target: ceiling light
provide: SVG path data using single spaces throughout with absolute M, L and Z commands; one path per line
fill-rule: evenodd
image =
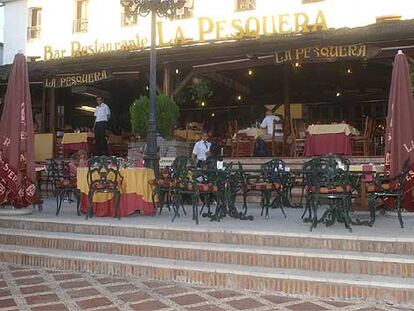
M 248 71 L 248 75 L 251 76 L 254 74 L 253 70 L 249 69 Z
M 295 62 L 294 65 L 295 68 L 298 68 L 302 66 L 299 62 Z
M 348 68 L 346 72 L 348 74 L 352 74 L 352 69 L 350 68 Z
M 176 74 L 178 75 L 180 72 L 181 71 L 177 68 L 175 71 Z
M 240 95 L 236 98 L 240 101 L 242 100 L 242 96 Z
M 93 113 L 95 112 L 95 108 L 94 107 L 86 106 L 80 106 L 82 107 L 77 107 L 78 110 L 80 110 L 88 112 Z
M 340 97 L 341 96 L 341 92 L 338 91 L 336 94 L 336 97 Z
M 204 107 L 206 106 L 206 104 L 203 100 L 203 102 L 201 102 L 201 106 Z
M 215 117 L 215 113 L 213 113 L 212 112 L 211 117 Z

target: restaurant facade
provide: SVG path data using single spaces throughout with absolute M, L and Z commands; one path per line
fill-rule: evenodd
M 361 129 L 366 115 L 381 121 L 378 126 L 384 125 L 393 57 L 401 48 L 409 57 L 414 54 L 414 6 L 405 0 L 385 1 L 300 0 L 284 1 L 249 0 L 188 0 L 174 20 L 159 19 L 157 23 L 157 90 L 179 101 L 182 127 L 193 121 L 205 123 L 217 135 L 225 135 L 230 120 L 237 120 L 240 128 L 249 126 L 263 117 L 267 107 L 271 106 L 286 119 L 303 119 L 308 123 L 345 121 Z M 5 0 L 5 18 L 4 65 L 0 72 L 3 82 L 7 81 L 8 65 L 19 51 L 24 52 L 28 59 L 34 111 L 41 132 L 54 132 L 60 129 L 91 127 L 94 96 L 99 95 L 105 97 L 113 112 L 112 126 L 115 132 L 129 128 L 129 107 L 135 98 L 148 93 L 150 18 L 130 14 L 118 0 Z M 190 96 L 201 82 L 206 80 L 207 94 L 204 99 Z

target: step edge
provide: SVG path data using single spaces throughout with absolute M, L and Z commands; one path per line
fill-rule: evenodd
M 310 272 L 297 269 L 280 269 L 257 267 L 253 270 L 270 270 L 268 271 L 243 271 L 234 269 L 234 267 L 248 267 L 224 264 L 214 264 L 215 267 L 209 268 L 213 264 L 203 263 L 203 267 L 194 267 L 199 262 L 181 261 L 166 259 L 157 258 L 155 262 L 152 257 L 151 260 L 143 261 L 144 257 L 140 257 L 116 255 L 111 255 L 112 258 L 102 257 L 100 253 L 91 253 L 77 252 L 77 256 L 70 254 L 61 254 L 45 253 L 41 252 L 42 248 L 10 249 L 0 247 L 1 253 L 23 254 L 23 255 L 40 256 L 54 258 L 65 258 L 71 260 L 96 261 L 99 262 L 111 262 L 119 264 L 128 264 L 136 266 L 170 269 L 186 269 L 186 270 L 210 273 L 232 274 L 245 275 L 255 277 L 300 280 L 360 286 L 369 286 L 383 288 L 393 288 L 414 290 L 414 279 L 407 283 L 410 279 L 399 278 L 395 278 L 394 283 L 389 281 L 390 277 L 345 274 L 339 273 L 329 273 L 329 275 L 343 276 L 338 279 L 326 277 L 315 277 L 304 274 L 300 275 L 288 274 L 288 272 L 296 271 Z M 287 273 L 275 273 L 274 270 L 282 270 Z M 345 276 L 349 277 L 353 276 L 357 279 L 347 279 L 343 277 Z M 141 259 L 139 262 L 131 260 L 133 259 Z M 233 267 L 233 270 L 225 266 Z M 365 282 L 362 278 L 368 279 Z M 83 255 L 80 259 L 78 255 Z M 377 278 L 383 280 L 374 280 Z M 384 282 L 386 278 L 388 281 Z

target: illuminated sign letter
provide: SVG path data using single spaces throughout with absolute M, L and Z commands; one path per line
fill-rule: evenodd
M 205 40 L 205 35 L 213 32 L 214 28 L 214 23 L 212 19 L 207 17 L 201 17 L 198 19 L 199 23 L 199 40 L 200 42 L 204 42 Z M 207 22 L 207 28 L 203 27 L 205 26 L 205 22 Z

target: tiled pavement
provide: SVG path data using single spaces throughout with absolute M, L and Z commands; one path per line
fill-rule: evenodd
M 88 310 L 112 311 L 119 310 L 156 311 L 154 310 L 169 311 L 173 310 L 192 311 L 254 310 L 261 311 L 281 310 L 294 311 L 355 310 L 363 311 L 384 310 L 414 310 L 414 307 L 392 306 L 382 302 L 375 304 L 352 301 L 333 301 L 290 296 L 278 294 L 269 294 L 200 287 L 183 284 L 149 281 L 130 278 L 120 278 L 65 271 L 54 271 L 21 266 L 6 265 L 0 263 L 0 310 L 45 311 Z

